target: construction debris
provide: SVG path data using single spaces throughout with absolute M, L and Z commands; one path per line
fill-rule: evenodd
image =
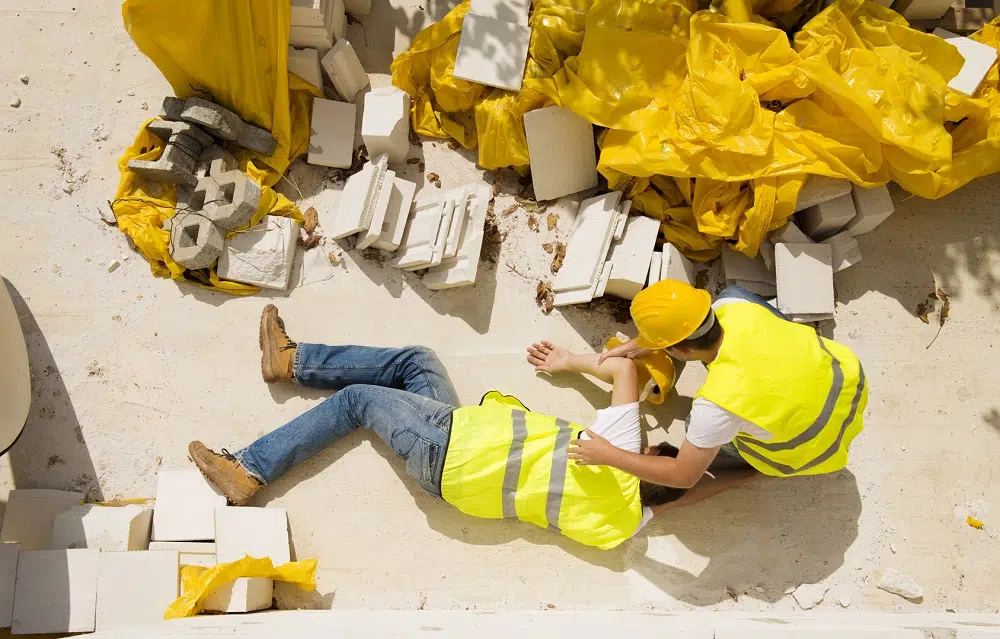
M 852 194 L 848 193 L 812 206 L 798 213 L 798 222 L 805 234 L 815 241 L 820 241 L 834 235 L 845 227 L 855 218 L 856 210 Z
M 390 163 L 404 163 L 409 150 L 409 126 L 410 98 L 408 94 L 394 87 L 371 90 L 365 97 L 361 131 L 362 138 L 371 158 L 386 154 Z
M 351 168 L 353 162 L 355 149 L 355 128 L 357 113 L 357 106 L 351 103 L 315 98 L 312 105 L 311 134 L 307 162 L 311 164 L 346 169 Z
M 612 267 L 606 261 L 619 215 L 618 206 L 621 195 L 617 190 L 585 200 L 581 203 L 575 227 L 569 239 L 565 261 L 552 286 L 554 293 L 554 304 L 557 306 L 590 302 L 595 297 L 604 269 Z
M 153 526 L 152 537 L 153 541 L 214 541 L 216 537 L 215 528 L 215 508 L 225 506 L 227 500 L 216 487 L 207 481 L 197 469 L 185 469 L 183 470 L 160 470 L 157 476 L 156 499 L 153 515 Z
M 922 599 L 923 595 L 923 591 L 920 585 L 910 576 L 896 569 L 891 568 L 885 570 L 878 584 L 878 588 L 907 599 L 914 600 Z
M 650 271 L 650 265 L 660 227 L 659 221 L 645 216 L 633 216 L 627 218 L 621 238 L 613 243 L 608 261 L 611 265 L 606 293 L 630 300 L 644 288 Z
M 554 106 L 530 111 L 524 115 L 524 124 L 531 163 L 532 182 L 536 198 L 540 200 L 550 200 L 597 186 L 596 159 L 593 128 L 591 124 L 568 109 Z
M 346 102 L 352 102 L 359 92 L 369 85 L 370 81 L 369 77 L 363 68 L 354 48 L 348 40 L 342 39 L 337 42 L 332 49 L 323 56 L 321 64 L 339 96 Z
M 831 246 L 833 268 L 834 272 L 838 272 L 860 262 L 862 257 L 858 243 L 850 231 L 843 231 L 821 242 Z
M 295 74 L 308 83 L 320 89 L 323 89 L 322 70 L 318 50 L 314 48 L 310 48 L 298 49 L 289 45 L 287 67 L 289 72 Z
M 527 25 L 527 6 L 523 6 L 523 11 L 505 11 L 502 18 L 479 15 L 475 12 L 492 3 L 482 2 L 470 8 L 462 23 L 462 29 L 455 61 L 453 74 L 455 78 L 517 92 L 521 89 L 531 33 Z M 519 21 L 523 13 L 524 22 Z
M 84 493 L 44 489 L 16 489 L 10 491 L 0 534 L 0 542 L 10 542 L 19 543 L 21 551 L 45 550 L 50 549 L 53 536 L 54 522 L 57 515 L 83 503 Z
M 856 216 L 846 225 L 845 229 L 855 236 L 867 233 L 873 230 L 893 213 L 894 207 L 888 190 L 884 185 L 870 189 L 854 186 L 852 190 L 852 196 L 856 212 Z
M 71 550 L 22 550 L 18 555 L 11 634 L 73 633 L 93 632 L 95 629 L 99 550 L 75 549 Z
M 289 34 L 289 44 L 296 47 L 309 47 L 318 49 L 322 54 L 346 35 L 347 17 L 343 0 L 297 0 L 292 4 L 291 23 Z
M 816 205 L 851 193 L 852 184 L 849 180 L 818 175 L 809 175 L 805 180 L 798 196 L 796 203 L 795 211 L 798 212 Z
M 267 215 L 257 225 L 228 237 L 218 262 L 217 273 L 220 278 L 272 289 L 284 290 L 288 288 L 300 227 L 298 222 L 292 218 Z
M 800 321 L 815 321 L 832 317 L 834 310 L 832 248 L 826 244 L 778 243 L 775 247 L 775 262 L 777 285 L 777 300 L 778 308 L 782 313 Z
M 161 621 L 165 610 L 178 596 L 179 553 L 175 550 L 120 552 L 102 552 L 97 558 L 96 630 L 103 631 L 132 628 Z
M 797 587 L 791 594 L 801 609 L 806 610 L 812 609 L 821 603 L 824 599 L 829 587 L 822 583 L 817 583 L 813 584 L 803 584 Z
M 52 539 L 49 548 L 58 550 L 83 548 L 100 550 L 106 552 L 138 551 L 147 549 L 150 541 L 152 517 L 153 512 L 150 507 L 138 505 L 128 505 L 117 507 L 90 505 L 83 505 L 74 507 L 54 517 Z

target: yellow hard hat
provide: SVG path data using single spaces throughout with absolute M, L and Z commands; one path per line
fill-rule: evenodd
M 691 336 L 700 327 L 711 311 L 711 296 L 707 291 L 695 288 L 684 282 L 667 279 L 658 282 L 638 293 L 631 304 L 631 315 L 638 329 L 637 345 L 641 348 L 662 349 L 676 344 Z

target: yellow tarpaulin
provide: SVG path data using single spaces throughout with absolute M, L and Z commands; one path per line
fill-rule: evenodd
M 274 153 L 267 158 L 227 142 L 224 147 L 238 159 L 240 168 L 263 187 L 260 203 L 251 225 L 267 214 L 302 218 L 295 204 L 271 189 L 293 159 L 308 149 L 312 97 L 321 95 L 321 91 L 287 72 L 287 54 L 291 4 L 277 0 L 221 0 L 215 3 L 198 0 L 126 0 L 121 7 L 125 27 L 139 49 L 151 59 L 170 83 L 177 97 L 204 96 L 237 113 L 245 121 L 270 131 L 278 141 Z M 234 294 L 251 294 L 260 290 L 252 286 L 220 280 L 213 269 L 189 272 L 171 259 L 168 250 L 169 233 L 162 228 L 164 221 L 175 213 L 176 190 L 174 186 L 150 182 L 126 168 L 129 159 L 157 160 L 165 143 L 147 131 L 145 125 L 118 162 L 121 178 L 112 206 L 121 231 L 128 234 L 149 263 L 155 276 L 181 279 Z
M 529 163 L 522 119 L 524 111 L 556 103 L 601 127 L 599 172 L 634 199 L 633 207 L 662 221 L 664 235 L 690 257 L 704 261 L 718 255 L 723 241 L 752 257 L 768 231 L 780 227 L 790 214 L 806 174 L 846 178 L 861 186 L 874 187 L 892 180 L 919 196 L 937 198 L 1000 168 L 1000 100 L 996 65 L 973 98 L 946 87 L 964 64 L 960 53 L 941 38 L 910 28 L 902 16 L 872 1 L 838 0 L 806 23 L 791 40 L 777 24 L 798 20 L 803 8 L 797 0 L 754 1 L 751 6 L 760 13 L 743 22 L 716 11 L 697 11 L 693 0 L 536 0 L 529 23 L 532 33 L 523 87 L 517 94 L 453 79 L 452 73 L 466 2 L 414 39 L 414 46 L 393 62 L 393 83 L 414 96 L 413 125 L 423 134 L 455 138 L 469 149 L 479 143 L 479 165 L 491 169 L 509 166 L 524 171 Z M 999 30 L 992 23 L 972 37 L 996 48 Z M 728 4 L 744 14 L 750 5 L 736 2 Z

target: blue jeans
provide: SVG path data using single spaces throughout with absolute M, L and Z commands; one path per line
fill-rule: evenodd
M 264 483 L 273 482 L 297 464 L 313 456 L 340 438 L 358 428 L 364 428 L 374 432 L 400 457 L 405 460 L 407 473 L 428 492 L 439 497 L 442 468 L 450 436 L 451 416 L 459 401 L 446 370 L 434 352 L 424 347 L 408 347 L 399 349 L 308 344 L 297 344 L 293 373 L 296 383 L 308 387 L 339 391 L 317 406 L 239 451 L 235 455 L 247 472 Z

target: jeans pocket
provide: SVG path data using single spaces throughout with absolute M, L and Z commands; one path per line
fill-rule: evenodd
M 434 470 L 434 464 L 439 452 L 439 446 L 419 437 L 406 457 L 406 472 L 427 490 L 433 482 Z
M 391 436 L 390 445 L 395 454 L 400 457 L 407 458 L 410 454 L 414 446 L 418 439 L 418 436 L 412 430 L 407 429 L 398 431 Z

